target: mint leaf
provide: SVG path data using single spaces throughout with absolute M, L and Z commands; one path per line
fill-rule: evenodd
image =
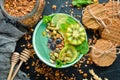
M 80 7 L 84 5 L 88 5 L 93 3 L 93 1 L 91 0 L 73 0 L 72 5 L 75 6 Z
M 63 23 L 62 25 L 61 23 L 60 30 L 62 32 L 66 32 L 66 30 L 68 26 L 67 24 Z
M 80 52 L 80 54 L 87 54 L 87 53 L 89 50 L 89 46 L 87 41 L 85 40 L 84 40 L 81 45 L 75 46 L 75 47 L 78 52 Z
M 73 1 L 72 4 L 74 6 L 78 5 L 77 4 L 77 1 Z
M 57 59 L 56 62 L 56 67 L 60 67 L 64 64 L 63 63 L 62 61 Z
M 92 4 L 93 2 L 94 1 L 88 0 L 87 0 L 87 4 Z
M 47 23 L 51 21 L 52 20 L 52 16 L 43 16 L 43 23 Z

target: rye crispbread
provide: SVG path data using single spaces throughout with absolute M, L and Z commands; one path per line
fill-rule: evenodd
M 96 45 L 95 43 L 94 47 L 92 47 L 90 54 L 91 57 L 93 62 L 99 66 L 106 67 L 104 66 L 109 66 L 115 61 L 116 57 L 116 48 L 112 46 L 114 45 L 109 41 L 102 39 L 99 40 L 97 40 Z

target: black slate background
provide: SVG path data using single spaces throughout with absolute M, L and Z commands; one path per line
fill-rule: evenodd
M 104 68 L 100 67 L 99 67 L 95 65 L 94 64 L 87 67 L 83 66 L 81 66 L 81 69 L 87 73 L 89 69 L 94 69 L 95 73 L 99 75 L 98 76 L 102 77 L 102 78 L 106 77 L 110 80 L 120 80 L 120 56 L 119 54 L 116 60 L 113 64 L 112 66 Z M 68 6 L 66 6 L 65 2 L 68 1 L 70 5 L 72 0 L 46 0 L 46 5 L 44 10 L 43 15 L 48 15 L 52 13 L 56 13 L 60 12 L 61 13 L 65 13 L 70 14 L 70 10 L 73 10 L 74 13 L 73 14 L 74 17 L 76 17 L 76 15 L 81 15 L 81 10 L 79 10 L 75 7 L 70 8 L 68 4 Z M 70 77 L 71 75 L 72 77 L 72 73 L 74 73 L 76 78 L 76 80 L 81 80 L 83 79 L 82 75 L 80 75 L 76 68 L 72 67 L 68 67 L 70 68 L 61 69 L 57 69 L 53 68 L 52 67 L 53 71 L 59 70 L 62 71 L 65 75 L 66 76 Z M 27 70 L 25 69 L 26 65 L 24 63 L 21 68 L 21 70 L 22 70 L 28 74 L 29 72 L 30 74 L 30 79 L 32 80 L 45 80 L 45 79 L 44 75 L 39 76 L 38 79 L 36 79 L 36 74 L 34 72 L 34 68 L 32 67 L 31 66 L 29 70 Z M 20 52 L 24 49 L 20 47 L 21 44 L 25 44 L 26 42 L 22 37 L 18 42 L 17 44 L 16 51 Z M 28 61 L 28 64 L 31 65 L 32 61 L 34 61 L 38 59 L 38 58 L 35 54 L 35 58 L 33 60 L 33 58 Z M 87 30 L 88 35 L 89 39 L 93 33 L 91 30 Z M 53 6 L 51 5 L 57 5 L 57 10 L 53 10 L 51 7 Z M 107 0 L 99 0 L 100 3 L 107 2 Z M 91 75 L 89 74 L 88 80 L 90 80 Z M 81 21 L 80 18 L 77 17 L 77 19 Z M 42 64 L 41 60 L 39 63 L 40 64 Z M 32 39 L 30 42 L 32 43 Z M 47 3 L 50 2 L 50 4 Z

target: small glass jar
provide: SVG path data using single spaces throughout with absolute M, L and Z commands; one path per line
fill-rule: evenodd
M 21 2 L 20 3 L 21 0 L 9 0 L 5 1 L 7 0 L 2 0 L 1 8 L 4 15 L 11 20 L 18 22 L 24 26 L 29 27 L 34 27 L 35 25 L 38 21 L 39 20 L 40 20 L 42 14 L 45 4 L 45 0 L 27 0 L 28 1 L 34 1 L 28 4 L 28 2 L 26 2 L 26 0 L 24 0 Z M 20 5 L 20 7 L 17 6 Z M 31 10 L 31 11 L 28 10 L 32 9 Z M 33 6 L 33 10 L 32 8 Z M 20 4 L 21 3 L 23 4 Z M 26 6 L 28 7 L 25 7 Z

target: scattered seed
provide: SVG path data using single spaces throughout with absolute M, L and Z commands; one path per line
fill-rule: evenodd
M 51 59 L 50 58 L 50 62 L 54 64 L 55 62 Z
M 88 62 L 87 60 L 87 64 L 90 64 L 89 60 Z
M 64 8 L 64 6 L 61 6 L 61 8 Z
M 78 70 L 80 74 L 83 74 L 83 71 L 82 70 Z
M 89 66 L 85 64 L 85 67 Z
M 58 58 L 59 54 L 58 56 L 58 52 L 57 54 L 55 51 L 54 56 Z
M 83 75 L 84 78 L 87 78 L 88 76 L 87 72 L 86 74 L 85 72 Z
M 27 45 L 28 50 L 29 49 L 33 48 L 32 44 L 28 42 Z
M 57 9 L 57 6 L 56 5 L 52 5 L 52 9 L 55 10 Z
M 29 65 L 28 67 L 27 65 L 26 69 L 30 69 Z
M 48 4 L 50 4 L 49 0 L 47 3 Z
M 27 34 L 26 33 L 24 37 L 25 39 L 26 40 L 30 40 L 31 39 L 31 35 Z

